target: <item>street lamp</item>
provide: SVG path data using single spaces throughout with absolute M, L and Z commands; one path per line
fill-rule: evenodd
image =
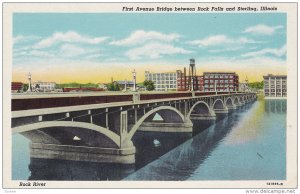
M 32 91 L 31 82 L 31 74 L 29 71 L 28 75 L 29 85 L 28 83 L 28 88 L 27 92 L 31 92 Z
M 136 89 L 136 73 L 135 68 L 132 73 L 133 75 L 133 83 L 134 81 L 133 85 L 134 83 L 133 87 L 133 90 L 135 93 Z
M 127 80 L 125 78 L 125 93 L 127 90 Z

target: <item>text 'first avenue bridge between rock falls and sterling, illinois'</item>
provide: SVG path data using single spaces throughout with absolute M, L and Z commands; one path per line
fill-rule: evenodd
M 247 11 L 255 11 L 253 12 L 260 11 L 277 11 L 277 7 L 273 6 L 272 7 L 268 6 L 262 6 L 258 8 L 249 6 L 243 7 L 242 6 L 224 7 L 217 6 L 217 7 L 212 6 L 210 7 L 206 6 L 206 7 L 160 7 L 142 7 L 136 6 L 138 7 L 129 6 L 125 6 L 121 8 L 123 12 L 171 12 L 221 12 L 225 11 L 230 12 L 236 11 L 240 12 Z

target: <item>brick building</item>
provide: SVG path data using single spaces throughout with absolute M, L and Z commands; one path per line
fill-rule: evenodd
M 14 92 L 21 92 L 23 88 L 23 83 L 19 82 L 12 82 L 11 85 L 11 91 Z
M 238 91 L 239 87 L 239 76 L 234 72 L 204 72 L 203 75 L 203 85 L 204 91 Z
M 203 91 L 203 76 L 192 76 L 186 75 L 186 69 L 185 67 L 183 73 L 181 70 L 177 70 L 177 91 L 187 91 L 192 89 L 192 77 L 194 78 L 193 81 L 193 90 L 198 91 Z

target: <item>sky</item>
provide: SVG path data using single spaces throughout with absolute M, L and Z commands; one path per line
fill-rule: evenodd
M 238 73 L 242 82 L 247 76 L 249 82 L 262 81 L 262 76 L 269 73 L 278 74 L 286 74 L 286 13 L 169 13 L 45 13 L 14 13 L 13 18 L 13 81 L 27 82 L 27 73 L 31 72 L 33 81 L 53 81 L 59 83 L 75 82 L 84 83 L 105 83 L 110 82 L 111 78 L 115 80 L 132 80 L 132 70 L 137 70 L 137 82 L 145 80 L 144 71 L 159 72 L 173 72 L 179 69 L 188 68 L 190 58 L 194 58 L 196 62 L 196 70 L 198 75 L 208 71 L 228 71 Z

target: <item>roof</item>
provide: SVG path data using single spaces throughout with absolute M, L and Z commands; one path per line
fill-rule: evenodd
M 155 72 L 145 71 L 145 73 L 154 74 L 176 74 L 177 71 L 180 71 L 181 70 L 176 70 L 176 71 L 168 72 Z
M 23 83 L 21 82 L 11 82 L 12 85 L 23 85 Z
M 203 72 L 203 74 L 237 74 L 234 72 Z
M 265 76 L 263 76 L 263 78 L 276 77 L 281 77 L 285 78 L 288 76 L 286 75 L 277 75 L 269 74 Z

